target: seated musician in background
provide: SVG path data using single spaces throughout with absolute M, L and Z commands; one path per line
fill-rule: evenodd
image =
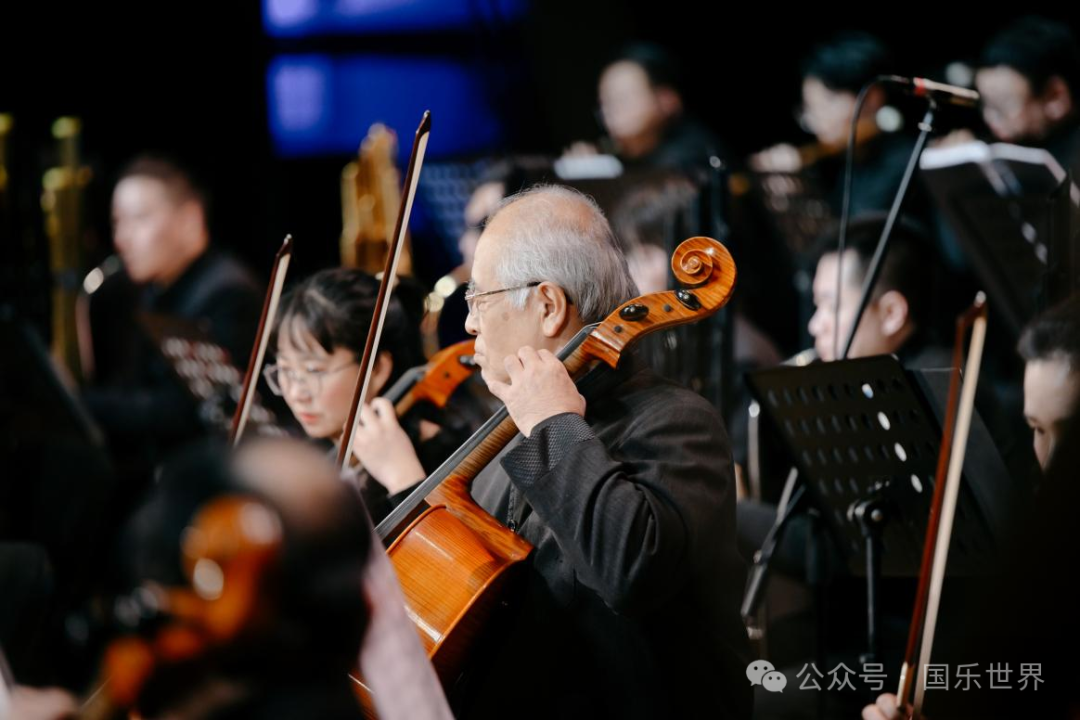
M 892 241 L 848 357 L 852 359 L 894 353 L 910 369 L 951 367 L 950 350 L 938 344 L 931 317 L 935 288 L 931 247 L 917 224 L 903 220 L 894 227 Z M 795 585 L 785 601 L 785 613 L 771 620 L 769 630 L 772 661 L 792 679 L 803 664 L 814 660 L 815 642 L 825 643 L 830 667 L 841 661 L 857 668 L 857 654 L 865 649 L 865 580 L 847 575 L 837 549 L 831 543 L 826 546 L 834 573 L 827 579 L 827 637 L 814 639 L 817 626 L 806 595 Z M 818 258 L 813 284 L 815 312 L 808 323 L 816 357 L 824 361 L 835 360 L 834 342 L 841 353 L 852 323 L 868 268 L 885 222 L 885 213 L 872 213 L 851 221 L 842 263 L 838 263 L 836 230 L 821 236 L 814 251 Z M 770 566 L 778 573 L 800 584 L 806 580 L 810 525 L 804 514 L 792 517 Z M 882 648 L 900 647 L 904 639 L 900 627 L 910 613 L 910 595 L 913 590 L 905 580 L 885 578 L 880 627 Z M 752 558 L 776 520 L 777 507 L 770 502 L 742 499 L 737 508 L 739 546 L 745 558 Z M 808 705 L 797 697 L 758 691 L 754 699 L 763 717 L 802 717 Z M 829 692 L 823 702 L 838 716 L 856 712 L 862 701 L 851 693 Z M 784 474 L 790 465 L 779 466 L 774 462 L 763 465 L 763 473 Z M 838 270 L 842 275 L 839 323 L 835 314 Z
M 472 272 L 468 329 L 476 338 L 476 358 L 489 389 L 504 402 L 523 437 L 475 479 L 473 494 L 483 508 L 534 545 L 520 609 L 494 657 L 475 677 L 463 717 L 682 717 L 749 718 L 750 709 L 745 630 L 737 612 L 745 574 L 734 545 L 734 493 L 730 449 L 721 419 L 705 399 L 658 377 L 629 356 L 583 397 L 554 354 L 586 324 L 599 321 L 636 293 L 623 256 L 601 211 L 591 199 L 569 188 L 548 185 L 510 197 L 490 219 L 478 243 Z
M 613 146 L 610 150 L 628 167 L 659 168 L 686 171 L 708 167 L 709 156 L 717 155 L 724 158 L 727 154 L 722 144 L 708 129 L 685 111 L 677 63 L 663 48 L 649 44 L 635 44 L 629 46 L 602 70 L 598 85 L 599 115 Z M 598 149 L 586 143 L 577 143 L 568 150 L 570 155 L 595 153 Z
M 188 174 L 173 162 L 145 155 L 134 160 L 122 173 L 112 197 L 113 240 L 130 284 L 118 276 L 95 295 L 91 310 L 97 362 L 96 384 L 85 392 L 87 405 L 118 451 L 137 455 L 135 475 L 153 465 L 163 451 L 205 431 L 196 402 L 174 376 L 157 350 L 136 326 L 135 314 L 150 313 L 194 322 L 205 328 L 210 340 L 228 350 L 233 365 L 241 369 L 246 365 L 261 311 L 262 292 L 250 273 L 233 259 L 211 248 L 207 201 L 203 191 Z
M 891 243 L 848 355 L 851 359 L 893 353 L 907 369 L 951 368 L 953 356 L 940 341 L 944 327 L 939 329 L 934 310 L 940 312 L 938 263 L 933 246 L 917 224 L 901 221 L 894 229 Z M 856 218 L 849 227 L 843 262 L 838 264 L 836 232 L 823 236 L 817 246 L 819 257 L 812 287 L 816 311 L 809 322 L 816 356 L 825 361 L 835 360 L 849 334 L 869 266 L 886 220 L 883 212 Z M 827 638 L 829 651 L 847 662 L 865 647 L 864 627 L 850 619 L 865 616 L 865 580 L 838 573 L 829 579 L 828 621 L 831 630 Z M 1030 464 L 1030 451 L 1023 445 L 1019 408 L 1008 406 L 984 377 L 975 404 L 1007 466 L 1018 480 L 1026 477 Z M 881 611 L 883 647 L 902 648 L 906 621 L 910 617 L 912 585 L 902 579 L 884 578 Z M 809 527 L 805 516 L 796 516 L 790 523 L 777 550 L 772 567 L 798 582 L 805 578 Z M 741 550 L 748 559 L 758 550 L 776 519 L 776 508 L 772 503 L 743 500 L 738 507 L 738 534 Z M 813 631 L 813 620 L 796 612 L 773 623 L 774 648 Z M 798 709 L 787 707 L 786 699 L 766 692 L 758 697 L 775 717 L 798 716 Z M 793 656 L 781 660 L 795 671 L 812 657 L 813 649 L 795 642 L 787 647 Z M 852 696 L 831 693 L 826 702 L 844 704 L 851 710 Z M 838 268 L 841 273 L 839 322 L 835 313 Z M 773 473 L 785 472 L 787 466 L 773 467 Z
M 1073 184 L 1080 184 L 1080 47 L 1072 27 L 1061 21 L 1029 16 L 1011 22 L 989 40 L 983 49 L 974 83 L 981 95 L 982 116 L 993 140 L 1045 149 L 1070 173 Z M 991 305 L 991 331 L 988 335 L 989 351 L 986 360 L 992 382 L 1000 388 L 1023 372 L 1011 348 L 1012 336 L 993 332 L 994 311 Z M 951 228 L 941 218 L 938 233 L 945 258 L 959 272 L 957 287 L 968 295 L 978 286 L 971 274 L 971 261 Z M 940 141 L 943 146 L 973 141 L 974 135 L 967 129 L 952 132 Z M 1020 388 L 1009 388 L 1007 417 L 1011 420 L 1019 415 L 1014 410 L 1022 402 Z
M 844 156 L 857 96 L 862 87 L 879 75 L 894 71 L 890 52 L 879 39 L 864 33 L 844 33 L 815 48 L 802 64 L 802 105 L 799 113 L 800 125 L 815 137 L 816 145 L 803 151 L 789 144 L 776 145 L 751 157 L 749 163 L 754 171 L 767 173 L 809 172 L 837 218 L 842 210 Z M 912 139 L 880 129 L 876 120 L 886 103 L 884 90 L 876 85 L 866 96 L 857 140 L 851 201 L 852 216 L 871 211 L 888 209 L 900 184 L 913 144 Z M 904 205 L 910 214 L 915 198 L 909 198 Z
M 929 254 L 932 250 L 918 225 L 902 221 L 896 225 L 876 283 L 847 357 L 854 358 L 894 353 L 908 368 L 949 367 L 952 361 L 948 350 L 937 344 L 930 311 L 935 305 L 936 280 Z M 844 255 L 841 261 L 837 253 L 837 233 L 833 232 L 822 237 L 817 248 L 818 259 L 812 286 L 815 310 L 808 327 L 817 357 L 825 361 L 835 360 L 849 334 L 869 266 L 885 223 L 884 213 L 873 213 L 856 219 L 849 225 Z M 836 315 L 837 272 L 841 271 L 839 319 Z
M 740 231 L 744 237 L 757 238 L 771 231 L 782 237 L 785 248 L 773 252 L 778 263 L 789 264 L 793 307 L 787 306 L 773 317 L 760 310 L 761 301 L 752 305 L 757 320 L 789 354 L 809 341 L 802 330 L 813 311 L 808 289 L 814 272 L 813 241 L 843 212 L 847 145 L 858 93 L 877 76 L 896 71 L 890 51 L 880 39 L 866 33 L 840 33 L 814 48 L 801 64 L 801 104 L 796 113 L 802 130 L 813 136 L 813 142 L 799 146 L 783 143 L 751 156 L 747 161 L 764 207 L 758 208 L 751 202 L 742 207 L 749 227 Z M 889 209 L 898 191 L 914 144 L 911 133 L 897 132 L 900 116 L 888 103 L 884 88 L 877 84 L 868 91 L 857 125 L 849 209 L 851 217 Z M 920 183 L 910 183 L 902 212 L 928 225 L 928 203 Z M 772 175 L 784 176 L 781 182 L 769 181 Z M 764 286 L 785 287 L 773 281 Z M 758 263 L 767 272 L 769 265 Z
M 338 268 L 321 271 L 303 280 L 282 298 L 270 346 L 276 348 L 276 362 L 264 368 L 264 375 L 272 391 L 282 396 L 307 436 L 338 443 L 347 422 L 364 345 L 373 316 L 379 283 L 361 270 Z M 458 403 L 432 420 L 423 418 L 420 404 L 403 419 L 397 418 L 392 402 L 379 396 L 409 369 L 424 364 L 419 329 L 394 294 L 391 298 L 368 394 L 375 399 L 361 408 L 353 445 L 356 458 L 361 465 L 356 478 L 374 522 L 378 522 L 417 483 L 449 456 L 486 417 L 475 417 L 464 412 Z
M 894 353 L 907 369 L 949 368 L 952 364 L 951 352 L 940 341 L 952 331 L 951 320 L 960 311 L 950 308 L 948 283 L 951 277 L 942 267 L 935 247 L 917 223 L 900 222 L 895 228 L 879 276 L 847 357 L 852 358 Z M 808 326 L 818 358 L 826 361 L 835 359 L 834 352 L 842 352 L 858 305 L 862 286 L 886 220 L 883 212 L 858 218 L 851 223 L 843 263 L 837 263 L 836 234 L 824 236 L 818 247 L 820 254 L 813 282 L 814 313 Z M 977 407 L 1013 476 L 1026 478 L 1032 467 L 1032 457 L 1023 440 L 1018 390 L 1015 379 L 988 361 L 984 381 L 980 385 Z M 839 323 L 835 313 L 838 265 L 843 270 Z
M 907 369 L 951 368 L 952 354 L 940 340 L 951 330 L 947 323 L 955 314 L 943 309 L 941 299 L 943 278 L 935 249 L 918 224 L 903 219 L 896 225 L 876 283 L 847 357 L 851 359 L 894 353 Z M 818 258 L 812 286 L 815 311 L 807 325 L 815 346 L 799 356 L 832 362 L 843 351 L 861 295 L 863 283 L 886 220 L 885 213 L 871 213 L 854 219 L 849 227 L 843 262 L 838 262 L 836 228 L 820 238 L 814 251 Z M 1032 458 L 1020 439 L 1023 434 L 1018 403 L 1012 408 L 1011 395 L 983 382 L 977 405 L 1011 470 L 1018 476 L 1026 476 Z M 839 317 L 836 313 L 837 272 L 841 270 Z M 754 531 L 749 553 L 758 547 L 752 543 L 764 537 Z
M 1045 147 L 1065 169 L 1071 169 L 1075 183 L 1080 171 L 1080 46 L 1068 24 L 1039 17 L 1026 17 L 1014 22 L 992 38 L 983 51 L 975 82 L 982 97 L 983 118 L 996 139 L 1004 142 Z

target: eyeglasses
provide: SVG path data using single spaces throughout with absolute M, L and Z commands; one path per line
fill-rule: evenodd
M 477 305 L 475 301 L 479 298 L 522 289 L 532 288 L 540 285 L 542 281 L 533 281 L 523 285 L 488 291 L 480 292 L 470 289 L 465 293 L 464 298 L 467 304 L 469 313 L 475 315 L 477 312 Z
M 355 361 L 331 369 L 312 371 L 300 371 L 274 364 L 266 365 L 263 370 L 263 375 L 271 391 L 278 396 L 283 396 L 290 388 L 302 385 L 309 394 L 318 395 L 322 389 L 322 382 L 325 377 L 356 365 Z

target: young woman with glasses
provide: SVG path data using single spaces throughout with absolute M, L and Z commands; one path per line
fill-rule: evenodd
M 276 351 L 275 361 L 263 369 L 271 391 L 283 398 L 306 435 L 336 445 L 342 435 L 352 401 L 361 356 L 372 317 L 379 284 L 374 278 L 356 269 L 336 268 L 317 272 L 290 290 L 282 300 L 270 344 Z M 354 443 L 354 472 L 375 523 L 469 436 L 469 423 L 449 413 L 427 419 L 419 408 L 399 420 L 390 401 L 378 396 L 410 368 L 423 364 L 418 315 L 406 312 L 400 285 L 391 299 L 368 392 L 375 399 L 361 407 Z

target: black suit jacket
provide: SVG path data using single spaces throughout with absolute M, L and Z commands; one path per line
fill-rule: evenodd
M 112 439 L 120 442 L 156 440 L 169 444 L 199 434 L 202 430 L 196 402 L 173 374 L 163 357 L 136 325 L 135 313 L 144 312 L 192 321 L 202 326 L 211 340 L 228 351 L 234 365 L 242 371 L 246 367 L 261 311 L 262 293 L 249 272 L 231 257 L 209 250 L 193 262 L 179 279 L 164 290 L 152 285 L 139 289 L 132 307 L 116 307 L 122 300 L 103 310 L 91 309 L 95 335 L 103 323 L 127 324 L 126 332 L 116 333 L 108 358 L 109 366 L 100 368 L 103 384 L 85 392 L 85 399 L 92 414 Z
M 587 416 L 558 415 L 539 425 L 477 478 L 472 492 L 483 507 L 534 544 L 523 601 L 493 662 L 480 677 L 465 716 L 749 718 L 751 706 L 746 635 L 738 610 L 746 573 L 735 547 L 733 470 L 729 443 L 718 412 L 700 396 L 631 364 L 626 370 L 614 372 L 589 392 Z

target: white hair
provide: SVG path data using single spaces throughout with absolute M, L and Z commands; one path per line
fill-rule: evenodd
M 599 322 L 624 302 L 636 296 L 639 292 L 629 273 L 626 259 L 601 209 L 592 198 L 570 187 L 555 185 L 538 185 L 504 199 L 489 221 L 512 204 L 519 213 L 511 230 L 502 241 L 503 246 L 494 269 L 497 281 L 504 287 L 513 287 L 539 281 L 551 282 L 562 288 L 577 309 L 583 323 Z M 525 306 L 529 291 L 524 289 L 510 293 L 510 301 L 519 309 Z

